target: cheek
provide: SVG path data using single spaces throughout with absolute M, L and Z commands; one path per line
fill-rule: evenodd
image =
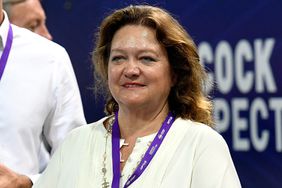
M 108 87 L 111 94 L 112 95 L 114 95 L 115 91 L 114 93 L 114 87 L 115 83 L 113 75 L 109 73 L 108 78 Z
M 114 67 L 110 66 L 109 65 L 108 72 L 108 81 L 109 87 L 110 87 L 117 82 L 118 82 L 119 78 L 120 78 L 121 72 L 120 70 Z
M 167 84 L 171 86 L 172 84 L 173 86 L 173 80 L 172 75 L 170 69 L 171 68 L 167 65 L 165 66 L 160 66 L 157 71 L 158 71 L 159 75 L 158 73 L 158 77 L 159 81 L 167 85 Z

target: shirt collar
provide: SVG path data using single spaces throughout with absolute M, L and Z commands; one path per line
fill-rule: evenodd
M 4 15 L 4 19 L 1 25 L 0 26 L 0 50 L 4 50 L 3 49 L 6 43 L 8 33 L 9 27 L 9 25 L 10 23 L 6 12 L 3 9 Z

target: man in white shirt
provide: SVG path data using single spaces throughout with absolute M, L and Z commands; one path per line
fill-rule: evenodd
M 28 30 L 10 24 L 6 13 L 2 9 L 4 0 L 0 0 L 0 188 L 7 188 L 30 187 L 47 165 L 50 157 L 57 148 L 67 133 L 72 129 L 86 123 L 85 120 L 79 91 L 77 83 L 69 57 L 64 48 L 49 40 L 33 33 Z
M 44 9 L 42 7 L 40 0 L 3 0 L 3 7 L 6 12 L 8 15 L 10 22 L 20 27 L 23 27 L 28 29 L 50 40 L 52 40 L 52 35 L 50 34 L 46 25 L 46 17 Z

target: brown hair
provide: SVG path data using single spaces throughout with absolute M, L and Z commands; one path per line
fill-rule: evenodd
M 107 88 L 108 71 L 108 59 L 110 54 L 111 42 L 114 35 L 117 30 L 126 25 L 141 25 L 155 29 L 157 40 L 166 48 L 171 68 L 176 76 L 176 80 L 175 84 L 171 89 L 168 99 L 169 107 L 170 111 L 174 113 L 178 117 L 204 123 L 211 126 L 213 125 L 212 110 L 212 106 L 211 101 L 207 98 L 203 92 L 203 90 L 206 78 L 206 74 L 199 62 L 199 57 L 196 46 L 189 35 L 176 19 L 175 19 L 165 10 L 160 8 L 147 5 L 142 5 L 132 6 L 133 5 L 115 11 L 104 19 L 97 34 L 96 47 L 93 54 L 93 61 L 95 68 L 95 87 L 101 89 L 101 85 Z M 107 90 L 109 98 L 106 104 L 105 110 L 107 114 L 111 114 L 118 109 L 118 105 L 111 95 L 108 89 Z

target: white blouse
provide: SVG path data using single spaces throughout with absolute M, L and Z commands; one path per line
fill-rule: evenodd
M 179 118 L 176 119 L 162 144 L 149 165 L 140 177 L 129 186 L 132 188 L 171 188 L 173 187 L 182 188 L 241 188 L 240 182 L 235 169 L 226 143 L 222 137 L 215 131 L 206 125 Z M 55 153 L 43 175 L 34 186 L 34 188 L 86 188 L 101 188 L 104 181 L 112 182 L 111 136 L 109 136 L 106 144 L 106 136 L 107 132 L 102 123 L 105 119 L 105 117 L 97 122 L 75 129 L 67 138 L 59 150 Z M 122 187 L 130 176 L 137 164 L 148 147 L 148 143 L 152 142 L 155 134 L 138 138 L 132 153 L 126 163 L 122 172 L 121 183 Z M 105 176 L 102 172 L 104 164 L 106 168 Z M 105 160 L 103 157 L 106 151 L 107 156 Z M 125 141 L 121 140 L 121 144 Z

